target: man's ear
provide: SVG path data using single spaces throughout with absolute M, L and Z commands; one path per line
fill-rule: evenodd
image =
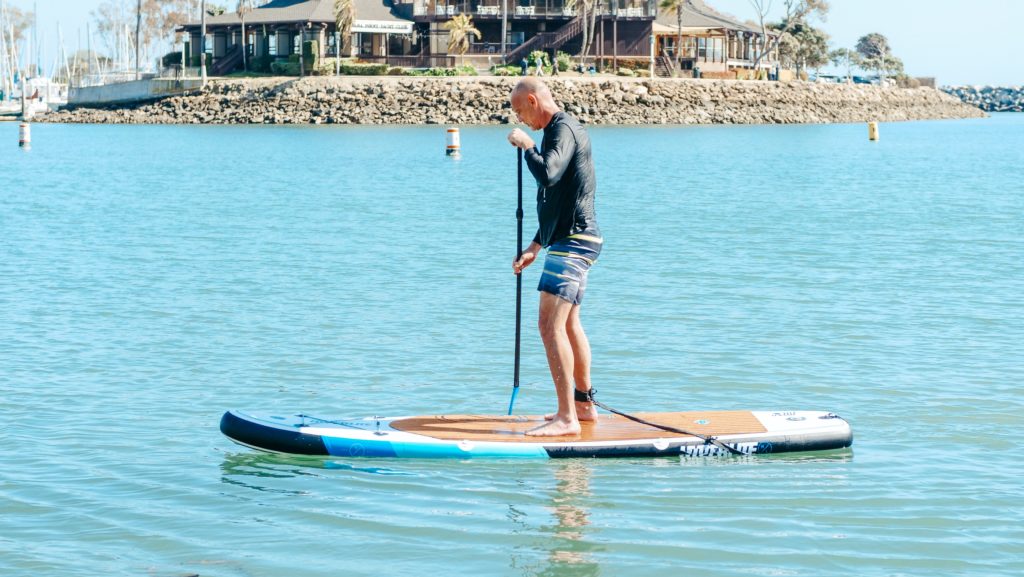
M 535 107 L 539 106 L 539 102 L 537 97 L 536 94 L 531 93 L 527 95 L 528 102 L 530 103 L 531 107 Z

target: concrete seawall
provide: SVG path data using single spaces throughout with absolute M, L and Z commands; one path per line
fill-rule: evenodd
M 199 89 L 201 85 L 200 79 L 193 78 L 185 79 L 159 79 L 153 78 L 106 85 L 81 87 L 74 87 L 70 89 L 69 104 L 74 107 L 85 106 L 100 106 L 158 100 L 166 97 L 183 94 Z
M 493 124 L 516 122 L 506 101 L 516 79 L 492 77 L 437 78 L 383 77 L 319 77 L 300 79 L 263 78 L 214 81 L 203 91 L 146 104 L 65 110 L 44 118 L 49 122 L 175 124 Z M 860 85 L 666 79 L 636 79 L 612 77 L 547 78 L 558 102 L 585 122 L 595 124 L 775 124 L 921 120 L 984 117 L 985 113 L 943 92 L 929 88 L 899 89 Z

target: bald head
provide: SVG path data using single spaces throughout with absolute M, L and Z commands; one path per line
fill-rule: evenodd
M 536 95 L 538 99 L 543 98 L 553 99 L 550 90 L 545 83 L 535 77 L 524 77 L 517 83 L 512 92 L 512 98 L 519 94 L 525 95 L 530 94 Z
M 547 85 L 535 77 L 525 77 L 519 81 L 513 89 L 510 96 L 510 102 L 514 111 L 521 121 L 535 130 L 545 127 L 560 109 Z

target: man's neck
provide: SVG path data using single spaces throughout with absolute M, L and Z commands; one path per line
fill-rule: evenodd
M 547 127 L 555 115 L 561 111 L 558 108 L 553 106 L 553 107 L 543 109 L 541 118 L 543 122 L 543 127 Z

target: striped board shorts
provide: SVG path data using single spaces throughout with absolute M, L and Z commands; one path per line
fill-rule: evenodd
M 596 236 L 584 234 L 574 234 L 559 240 L 549 246 L 539 284 L 538 290 L 552 294 L 575 305 L 580 305 L 585 292 L 589 269 L 596 261 L 601 251 L 603 239 Z

